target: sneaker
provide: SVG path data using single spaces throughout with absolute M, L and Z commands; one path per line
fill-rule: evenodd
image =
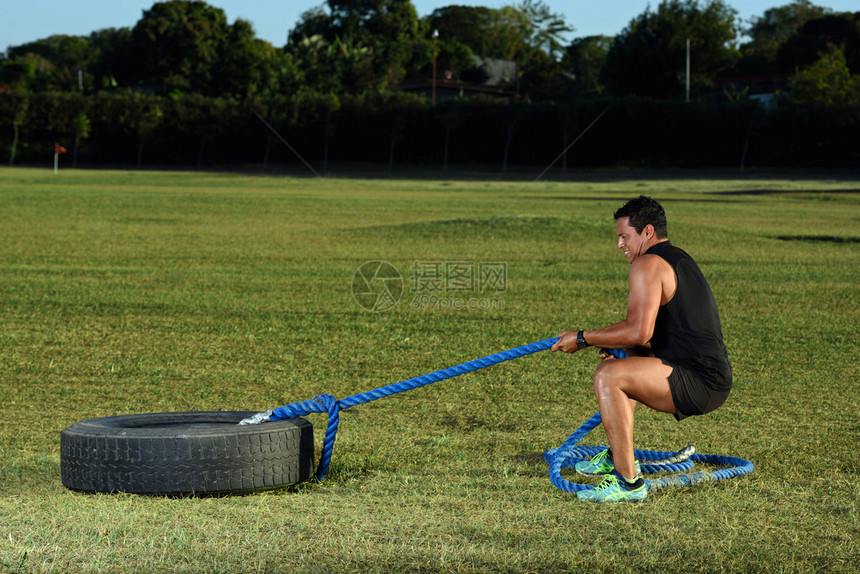
M 614 472 L 605 476 L 598 486 L 590 490 L 585 490 L 577 492 L 577 499 L 596 503 L 619 502 L 640 502 L 647 499 L 647 491 L 645 482 L 640 476 L 635 483 L 631 485 L 617 472 Z
M 577 462 L 574 466 L 575 471 L 580 474 L 587 476 L 597 476 L 610 474 L 614 471 L 614 466 L 610 449 L 605 449 L 597 454 L 590 460 Z M 641 469 L 639 461 L 635 461 L 635 469 L 637 477 L 641 475 Z

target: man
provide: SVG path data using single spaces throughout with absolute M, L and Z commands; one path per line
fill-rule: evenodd
M 618 244 L 630 264 L 628 310 L 624 320 L 599 330 L 562 331 L 551 350 L 574 353 L 589 346 L 627 349 L 630 357 L 617 359 L 605 351 L 599 353 L 602 360 L 594 374 L 594 388 L 610 448 L 588 461 L 575 464 L 576 471 L 587 475 L 604 475 L 603 481 L 594 489 L 577 492 L 578 498 L 598 502 L 637 501 L 647 499 L 647 492 L 634 457 L 633 436 L 634 407 L 638 402 L 658 411 L 674 414 L 677 420 L 710 412 L 722 405 L 731 390 L 732 375 L 714 297 L 707 282 L 690 255 L 669 243 L 665 212 L 658 202 L 643 196 L 628 202 L 616 212 Z

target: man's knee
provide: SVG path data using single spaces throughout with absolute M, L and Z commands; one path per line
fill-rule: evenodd
M 593 378 L 594 388 L 596 392 L 602 389 L 612 388 L 617 387 L 619 378 L 618 376 L 619 370 L 615 364 L 615 360 L 608 360 L 600 363 L 596 369 Z

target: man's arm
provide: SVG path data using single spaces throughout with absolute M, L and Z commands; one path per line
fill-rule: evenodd
M 630 290 L 628 300 L 627 316 L 624 320 L 599 330 L 584 331 L 584 337 L 590 345 L 609 348 L 628 348 L 640 346 L 647 346 L 653 334 L 656 317 L 664 297 L 664 285 L 668 280 L 674 282 L 674 272 L 666 261 L 655 255 L 644 255 L 637 258 L 631 265 L 629 276 Z M 572 353 L 579 350 L 576 341 L 577 331 L 564 331 L 558 335 L 562 338 L 551 349 Z

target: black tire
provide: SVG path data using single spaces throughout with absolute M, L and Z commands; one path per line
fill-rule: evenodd
M 93 419 L 76 423 L 61 432 L 61 478 L 64 485 L 73 490 L 108 493 L 118 492 L 164 495 L 216 495 L 246 493 L 288 486 L 309 479 L 313 464 L 313 436 L 311 423 L 302 418 L 240 426 L 237 422 L 255 413 L 235 411 L 136 414 Z

